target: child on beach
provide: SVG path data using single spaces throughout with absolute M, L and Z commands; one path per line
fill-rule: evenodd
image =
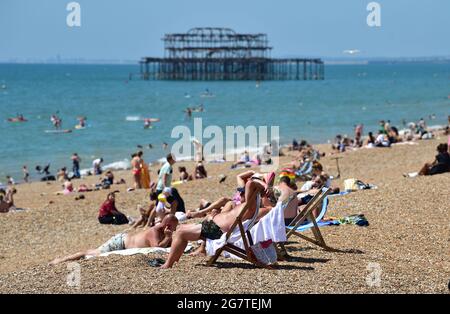
M 150 194 L 150 203 L 147 209 L 144 208 L 138 205 L 141 216 L 133 225 L 132 228 L 136 229 L 140 226 L 145 227 L 143 228 L 150 227 L 151 227 L 155 225 L 154 216 L 154 214 L 151 220 L 149 216 L 153 213 L 156 206 L 156 202 L 158 197 L 157 193 L 153 190 Z
M 24 165 L 22 169 L 23 173 L 23 178 L 24 182 L 28 183 L 29 179 L 29 173 L 28 169 L 26 165 Z
M 191 174 L 190 176 L 187 172 L 186 167 L 181 167 L 181 165 L 178 169 L 180 174 L 180 181 L 192 181 L 193 179 Z

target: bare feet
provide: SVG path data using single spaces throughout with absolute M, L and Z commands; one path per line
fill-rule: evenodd
M 50 266 L 54 266 L 60 263 L 61 261 L 61 259 L 59 258 L 57 258 L 47 264 Z
M 195 251 L 188 255 L 191 256 L 206 256 L 206 251 L 204 246 L 203 244 L 199 246 Z

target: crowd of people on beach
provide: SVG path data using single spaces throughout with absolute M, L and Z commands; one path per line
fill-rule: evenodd
M 320 160 L 326 155 L 304 140 L 300 141 L 294 140 L 290 148 L 292 160 L 279 169 L 278 174 L 272 172 L 264 174 L 251 169 L 245 169 L 236 175 L 236 191 L 231 195 L 225 195 L 215 200 L 200 199 L 197 209 L 187 209 L 185 203 L 176 186 L 190 181 L 208 178 L 201 151 L 196 161 L 193 175 L 189 174 L 186 166 L 178 166 L 179 180 L 173 178 L 174 166 L 177 161 L 173 154 L 168 154 L 158 171 L 156 180 L 151 180 L 149 166 L 144 160 L 142 150 L 131 155 L 131 168 L 133 184 L 127 191 L 139 190 L 143 189 L 148 190 L 148 205 L 137 205 L 139 217 L 135 219 L 126 215 L 116 207 L 117 190 L 109 193 L 99 208 L 97 220 L 99 224 L 130 225 L 131 230 L 116 235 L 99 247 L 53 260 L 52 264 L 126 249 L 154 247 L 171 248 L 167 260 L 157 265 L 164 269 L 173 267 L 181 258 L 189 242 L 200 243 L 192 255 L 209 255 L 212 243 L 219 240 L 232 229 L 243 208 L 247 209 L 240 218 L 243 222 L 252 220 L 252 224 L 271 224 L 264 218 L 281 212 L 284 223 L 269 227 L 273 239 L 284 238 L 279 234 L 286 233 L 285 228 L 293 222 L 315 196 L 321 194 L 326 187 L 330 194 L 338 195 L 342 190 L 333 184 L 334 176 L 326 172 Z M 342 153 L 350 149 L 381 147 L 387 147 L 400 142 L 434 138 L 436 132 L 427 128 L 424 120 L 420 119 L 418 123 L 410 124 L 409 129 L 400 131 L 388 120 L 380 121 L 376 137 L 370 131 L 365 137 L 363 124 L 356 125 L 354 138 L 338 135 L 332 146 L 333 154 Z M 113 184 L 127 184 L 123 179 L 116 182 L 112 171 L 102 169 L 103 157 L 96 158 L 92 163 L 92 174 L 100 177 L 100 182 L 91 187 L 83 183 L 75 190 L 72 181 L 82 177 L 80 169 L 81 157 L 76 152 L 70 157 L 73 172 L 69 174 L 66 167 L 60 168 L 55 177 L 49 172 L 50 164 L 43 167 L 37 165 L 36 170 L 43 175 L 42 181 L 55 180 L 63 181 L 63 190 L 57 194 L 69 195 L 75 192 L 87 192 L 102 189 L 110 189 Z M 449 143 L 442 143 L 437 148 L 438 154 L 433 162 L 425 164 L 419 172 L 405 175 L 411 177 L 422 175 L 433 175 L 450 172 Z M 269 144 L 262 154 L 256 154 L 252 160 L 246 150 L 239 160 L 231 165 L 231 169 L 252 167 L 271 163 L 271 148 Z M 7 177 L 8 189 L 0 189 L 0 212 L 7 212 L 14 207 L 15 183 L 12 177 Z M 28 168 L 23 166 L 24 182 L 29 180 Z M 287 256 L 285 251 L 277 250 L 280 259 Z M 312 213 L 314 217 L 319 217 L 319 208 L 315 208 Z M 189 222 L 194 219 L 203 219 L 199 224 L 197 220 Z M 448 126 L 443 132 L 448 135 Z
M 200 199 L 198 209 L 187 210 L 180 194 L 173 185 L 173 165 L 177 162 L 173 154 L 168 155 L 165 162 L 159 170 L 157 181 L 150 187 L 149 206 L 139 206 L 139 219 L 131 221 L 115 207 L 115 192 L 109 193 L 107 199 L 99 209 L 99 223 L 122 224 L 132 223 L 132 231 L 114 236 L 100 247 L 65 257 L 56 259 L 51 263 L 55 264 L 65 261 L 82 258 L 87 255 L 97 255 L 122 249 L 152 247 L 171 247 L 167 260 L 157 265 L 163 268 L 171 268 L 179 261 L 189 242 L 201 243 L 192 255 L 204 255 L 208 253 L 207 247 L 210 242 L 219 240 L 229 231 L 244 206 L 249 209 L 241 219 L 245 221 L 255 218 L 256 223 L 263 222 L 266 215 L 281 209 L 283 213 L 284 227 L 290 224 L 313 198 L 325 188 L 329 189 L 331 194 L 340 194 L 340 189 L 332 184 L 333 176 L 325 172 L 319 158 L 326 156 L 304 140 L 299 142 L 294 140 L 290 150 L 294 152 L 292 161 L 279 171 L 278 176 L 274 173 L 262 174 L 252 170 L 246 170 L 236 175 L 237 185 L 234 195 L 226 195 L 216 200 Z M 423 137 L 430 132 L 421 120 L 411 131 L 412 135 L 402 134 L 388 121 L 381 121 L 377 137 L 372 140 L 370 132 L 364 141 L 363 125 L 356 125 L 355 130 L 355 138 L 350 140 L 342 138 L 332 146 L 335 152 L 344 152 L 346 147 L 387 147 L 400 141 L 432 138 L 433 134 Z M 450 171 L 449 145 L 445 143 L 438 146 L 438 153 L 434 162 L 425 164 L 418 175 L 433 175 Z M 139 176 L 142 170 L 142 153 L 138 152 L 133 158 L 132 167 L 135 180 L 135 187 L 139 188 Z M 179 182 L 191 181 L 195 178 L 187 172 L 186 167 L 179 167 L 180 178 Z M 201 161 L 196 166 L 195 179 L 208 177 Z M 250 161 L 248 152 L 244 152 L 242 159 L 231 166 L 245 165 Z M 203 219 L 201 223 L 188 223 L 192 219 Z M 313 212 L 314 217 L 319 216 L 318 207 Z M 287 253 L 279 252 L 281 258 Z M 272 230 L 283 230 L 278 228 Z
M 395 144 L 435 138 L 436 130 L 428 128 L 424 118 L 420 118 L 417 123 L 413 122 L 407 123 L 403 121 L 404 130 L 400 130 L 392 124 L 390 120 L 383 120 L 379 121 L 379 127 L 375 135 L 372 131 L 368 132 L 367 137 L 363 141 L 364 129 L 364 125 L 362 124 L 355 125 L 354 130 L 354 137 L 351 138 L 346 135 L 342 136 L 341 134 L 337 134 L 332 145 L 333 153 L 342 153 L 349 149 L 369 148 L 373 148 L 377 147 L 382 148 L 388 148 Z M 449 126 L 446 126 L 444 130 L 448 135 L 449 132 Z M 293 146 L 298 145 L 298 143 L 294 139 Z M 450 115 L 448 118 L 450 126 Z

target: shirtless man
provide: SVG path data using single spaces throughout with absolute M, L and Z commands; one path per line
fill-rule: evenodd
M 87 256 L 97 256 L 104 253 L 135 248 L 160 247 L 164 248 L 169 247 L 172 241 L 172 234 L 175 230 L 178 224 L 178 219 L 173 215 L 167 215 L 161 223 L 153 227 L 131 234 L 122 233 L 114 236 L 101 246 L 96 249 L 91 249 L 61 258 L 57 258 L 50 262 L 50 265 L 55 265 L 63 262 L 77 260 L 84 258 Z
M 1 193 L 0 194 L 0 213 L 7 213 L 10 209 L 14 208 L 14 203 L 13 196 L 16 192 L 16 189 L 14 188 L 8 188 L 5 194 Z
M 254 216 L 256 209 L 256 202 L 257 194 L 260 193 L 269 194 L 269 186 L 261 180 L 251 180 L 246 183 L 245 190 L 245 198 L 246 202 L 227 211 L 222 210 L 219 214 L 215 211 L 200 224 L 187 224 L 180 227 L 176 234 L 171 246 L 170 254 L 166 262 L 160 267 L 163 269 L 172 268 L 175 262 L 178 262 L 184 251 L 189 241 L 196 241 L 207 238 L 214 240 L 221 238 L 221 235 L 229 231 L 244 206 L 248 205 L 248 210 L 242 218 L 243 221 L 250 219 Z

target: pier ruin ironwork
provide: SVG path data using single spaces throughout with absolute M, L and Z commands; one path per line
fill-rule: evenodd
M 163 58 L 143 57 L 140 63 L 140 72 L 142 79 L 149 80 L 252 80 L 256 81 L 273 80 L 324 80 L 324 62 L 318 58 L 287 58 L 279 59 L 271 58 L 271 52 L 273 48 L 269 46 L 267 34 L 260 33 L 256 34 L 240 34 L 228 28 L 194 28 L 185 33 L 166 34 L 163 39 L 165 48 L 165 54 Z

